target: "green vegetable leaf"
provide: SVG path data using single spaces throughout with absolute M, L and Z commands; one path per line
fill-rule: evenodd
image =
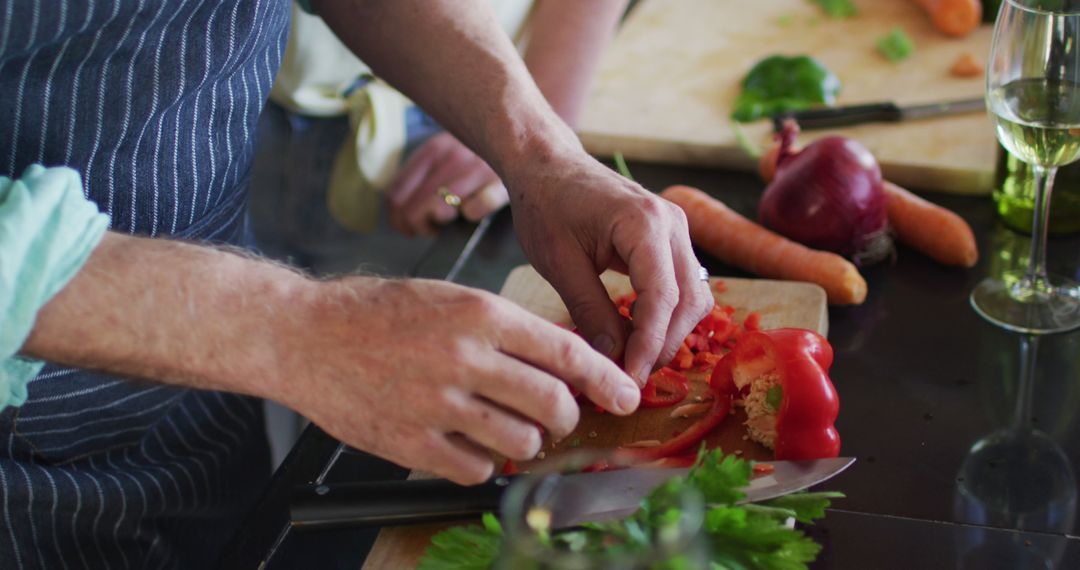
M 811 0 L 816 4 L 820 6 L 826 14 L 833 18 L 847 18 L 857 14 L 857 10 L 851 0 Z
M 708 504 L 731 505 L 746 496 L 742 490 L 749 482 L 752 470 L 750 462 L 742 460 L 733 455 L 725 456 L 721 450 L 717 449 L 699 454 L 698 461 L 687 476 L 687 482 L 699 490 Z
M 713 561 L 721 563 L 724 568 L 746 568 L 780 570 L 805 570 L 807 564 L 815 559 L 821 547 L 802 532 L 788 527 L 774 516 L 739 507 L 719 507 L 710 509 L 705 520 L 714 556 Z M 743 514 L 734 514 L 736 510 Z
M 899 27 L 895 27 L 886 35 L 878 39 L 876 45 L 880 53 L 889 60 L 893 62 L 897 62 L 907 58 L 914 52 L 915 47 L 913 42 L 903 29 Z
M 631 173 L 621 152 L 614 152 L 613 158 L 617 171 L 624 177 L 632 181 L 635 181 Z
M 810 523 L 825 516 L 825 510 L 831 503 L 831 499 L 844 498 L 845 494 L 837 492 L 819 492 L 811 493 L 805 492 L 786 495 L 761 503 L 763 506 L 774 507 L 793 511 L 795 517 L 799 522 Z
M 491 520 L 498 526 L 498 520 L 489 513 L 484 516 L 484 527 L 473 525 L 454 527 L 436 534 L 433 538 L 418 566 L 418 570 L 487 570 L 493 566 L 497 558 L 501 542 L 501 526 L 496 534 L 489 525 Z
M 545 549 L 582 553 L 599 567 L 619 556 L 637 557 L 660 548 L 680 549 L 686 499 L 699 494 L 705 505 L 702 537 L 708 544 L 710 568 L 717 570 L 803 570 L 819 554 L 820 546 L 802 532 L 785 524 L 791 517 L 808 524 L 824 515 L 831 499 L 842 497 L 840 493 L 797 493 L 757 504 L 735 505 L 744 495 L 742 488 L 748 484 L 752 471 L 752 463 L 732 455 L 725 456 L 720 450 L 707 451 L 702 448 L 693 467 L 685 478 L 672 478 L 652 491 L 642 502 L 639 511 L 625 519 L 596 523 L 587 523 L 573 530 L 556 531 L 540 543 Z M 515 556 L 512 552 L 499 552 L 505 546 L 502 526 L 493 514 L 483 515 L 482 524 L 451 528 L 436 535 L 420 563 L 419 570 L 484 570 L 492 567 L 501 554 Z M 680 551 L 649 567 L 655 570 L 689 570 L 698 568 L 701 562 Z
M 766 396 L 766 403 L 774 410 L 779 410 L 783 399 L 783 389 L 781 385 L 777 385 L 768 389 Z
M 808 56 L 789 56 L 775 55 L 759 61 L 748 73 L 742 81 L 742 90 L 735 102 L 732 119 L 738 122 L 746 122 L 819 105 L 830 105 L 834 103 L 841 87 L 839 79 L 819 61 Z
M 503 533 L 501 524 L 498 519 L 494 514 L 489 512 L 482 515 L 482 524 L 487 532 L 496 536 L 502 536 Z

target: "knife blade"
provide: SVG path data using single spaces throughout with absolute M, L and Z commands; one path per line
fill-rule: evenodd
M 873 122 L 895 122 L 924 119 L 940 116 L 970 113 L 985 110 L 985 99 L 981 97 L 917 105 L 903 106 L 890 102 L 882 102 L 845 106 L 811 109 L 781 114 L 774 117 L 774 129 L 779 131 L 785 119 L 792 118 L 796 120 L 802 130 L 810 130 L 841 127 Z
M 477 486 L 460 486 L 443 479 L 343 483 L 298 486 L 294 491 L 290 506 L 291 526 L 297 530 L 323 530 L 332 528 L 418 524 L 478 516 L 484 512 L 498 511 L 503 494 L 516 477 L 501 476 Z M 553 529 L 618 518 L 634 513 L 643 497 L 670 478 L 687 474 L 688 468 L 632 468 L 605 472 L 545 476 L 554 479 L 546 487 L 554 491 L 536 500 L 551 507 Z M 745 490 L 747 496 L 742 502 L 762 501 L 804 489 L 833 477 L 851 465 L 855 458 L 842 457 L 805 461 L 773 461 L 774 472 L 753 479 Z

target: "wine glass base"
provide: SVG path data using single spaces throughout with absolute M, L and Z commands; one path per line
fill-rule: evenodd
M 1048 276 L 1050 288 L 1045 291 L 1025 291 L 1016 284 L 1009 284 L 1000 279 L 988 278 L 979 283 L 970 295 L 971 305 L 979 315 L 990 322 L 1009 330 L 1031 334 L 1046 334 L 1070 331 L 1080 327 L 1080 283 L 1060 276 Z

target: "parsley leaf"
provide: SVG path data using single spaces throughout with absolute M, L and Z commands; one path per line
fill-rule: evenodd
M 490 513 L 486 513 L 483 520 L 484 526 L 473 525 L 454 527 L 436 534 L 432 539 L 432 543 L 426 550 L 417 570 L 487 570 L 493 566 L 497 558 L 502 540 L 501 528 L 498 527 L 498 520 Z M 500 529 L 496 532 L 492 531 L 496 528 Z M 495 526 L 490 525 L 493 520 Z
M 857 14 L 857 10 L 851 0 L 812 0 L 814 3 L 819 5 L 830 17 L 839 19 L 851 17 Z
M 880 53 L 889 60 L 893 62 L 897 62 L 907 58 L 914 52 L 915 47 L 913 42 L 903 29 L 899 27 L 895 27 L 887 35 L 882 37 L 877 40 L 876 46 Z
M 829 505 L 832 499 L 845 497 L 844 493 L 834 492 L 819 492 L 813 493 L 805 492 L 782 496 L 762 503 L 763 506 L 776 507 L 793 511 L 793 516 L 801 523 L 811 523 L 825 516 L 825 510 Z
M 720 450 L 700 454 L 696 464 L 687 477 L 688 483 L 702 492 L 706 503 L 730 505 L 745 497 L 742 488 L 748 484 L 752 471 L 752 466 L 750 462 L 742 460 L 733 455 L 723 455 Z

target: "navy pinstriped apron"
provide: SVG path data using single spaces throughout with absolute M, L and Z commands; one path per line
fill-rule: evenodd
M 290 8 L 288 0 L 0 0 L 0 174 L 16 178 L 28 164 L 73 167 L 82 173 L 87 195 L 112 216 L 112 230 L 234 244 L 241 238 L 255 124 L 284 50 Z M 259 403 L 233 395 L 168 388 L 70 368 L 48 366 L 29 386 L 29 401 L 0 415 L 0 568 L 197 568 L 211 564 L 270 473 Z

